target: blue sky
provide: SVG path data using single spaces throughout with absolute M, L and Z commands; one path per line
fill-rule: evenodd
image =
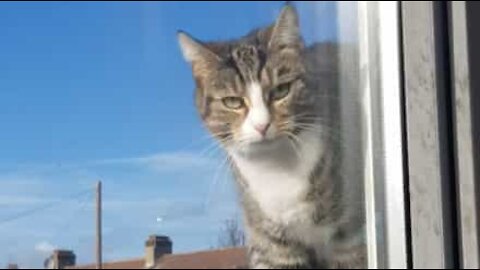
M 80 263 L 93 261 L 93 188 L 95 181 L 101 179 L 104 184 L 104 260 L 132 258 L 143 256 L 143 242 L 149 234 L 167 234 L 173 239 L 175 253 L 208 248 L 215 244 L 222 221 L 239 214 L 227 167 L 223 165 L 221 151 L 216 151 L 197 117 L 193 104 L 193 84 L 189 66 L 183 61 L 176 40 L 176 30 L 183 29 L 201 40 L 226 39 L 240 36 L 255 28 L 272 22 L 282 6 L 282 2 L 67 2 L 1 2 L 0 7 L 0 183 L 0 267 L 9 262 L 17 262 L 24 266 L 40 266 L 52 248 L 69 248 L 75 251 Z M 302 31 L 307 41 L 336 39 L 335 6 L 331 3 L 297 3 L 301 18 Z M 27 211 L 50 204 L 54 206 L 8 222 L 1 222 Z M 71 195 L 87 190 L 76 198 Z

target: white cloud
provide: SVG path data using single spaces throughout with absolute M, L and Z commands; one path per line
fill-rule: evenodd
M 53 252 L 52 251 L 56 249 L 56 246 L 47 241 L 44 241 L 37 243 L 34 248 L 35 251 L 41 253 L 45 254 L 49 254 Z
M 80 260 L 88 260 L 88 247 L 93 228 L 93 196 L 87 195 L 70 200 L 71 195 L 92 187 L 96 179 L 102 179 L 105 191 L 104 204 L 105 243 L 117 243 L 126 248 L 119 251 L 130 254 L 136 250 L 129 243 L 136 240 L 141 245 L 147 235 L 159 231 L 173 237 L 177 250 L 188 250 L 194 247 L 203 247 L 215 231 L 210 227 L 236 208 L 233 198 L 227 194 L 214 198 L 217 203 L 205 204 L 205 196 L 212 197 L 216 194 L 208 193 L 208 184 L 216 178 L 217 170 L 222 163 L 218 157 L 210 158 L 196 152 L 176 151 L 133 157 L 85 161 L 81 162 L 56 164 L 16 164 L 12 166 L 4 165 L 0 167 L 0 220 L 57 201 L 62 202 L 51 208 L 42 210 L 0 226 L 0 235 L 8 235 L 8 237 L 0 237 L 0 261 L 5 254 L 25 254 L 29 256 L 42 259 L 57 247 L 75 250 Z M 202 237 L 188 242 L 188 235 Z M 28 258 L 18 258 L 18 262 L 26 262 Z M 170 181 L 160 182 L 163 178 Z M 163 222 L 157 222 L 158 217 Z
M 47 200 L 30 196 L 23 196 L 15 195 L 17 196 L 11 195 L 0 195 L 0 207 L 19 206 L 25 206 L 42 204 L 47 202 Z
M 197 153 L 189 152 L 168 152 L 164 153 L 159 153 L 140 157 L 122 158 L 106 159 L 93 162 L 94 165 L 122 165 L 145 166 L 156 171 L 170 171 L 183 170 L 193 168 L 200 168 L 211 167 L 215 165 L 215 159 L 209 158 Z
M 110 214 L 119 215 L 119 214 L 123 216 L 126 212 L 133 216 L 138 215 L 145 217 L 149 216 L 153 221 L 157 221 L 157 218 L 161 218 L 163 222 L 170 222 L 176 220 L 187 218 L 194 218 L 203 215 L 205 215 L 215 210 L 214 208 L 210 209 L 206 209 L 204 205 L 195 200 L 173 199 L 168 200 L 158 199 L 143 199 L 145 200 L 132 201 L 116 200 L 104 201 L 104 211 Z

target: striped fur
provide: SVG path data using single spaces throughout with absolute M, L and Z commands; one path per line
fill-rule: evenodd
M 240 39 L 223 42 L 203 43 L 182 32 L 179 39 L 185 59 L 191 63 L 196 84 L 196 104 L 199 114 L 208 130 L 217 138 L 232 159 L 232 167 L 242 200 L 248 240 L 250 267 L 257 268 L 303 269 L 312 268 L 366 268 L 366 252 L 364 240 L 363 198 L 360 179 L 343 179 L 342 174 L 338 122 L 338 81 L 336 59 L 338 52 L 334 44 L 317 44 L 305 49 L 299 30 L 297 14 L 293 6 L 287 5 L 273 25 L 254 31 Z M 226 107 L 222 102 L 226 96 L 241 98 L 244 102 L 243 106 L 234 109 Z M 278 100 L 271 98 L 282 85 L 290 90 L 285 97 Z M 269 125 L 265 134 L 256 134 L 253 127 L 259 123 Z

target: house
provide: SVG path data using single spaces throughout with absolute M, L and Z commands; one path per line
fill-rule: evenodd
M 245 248 L 230 248 L 179 254 L 172 254 L 172 243 L 169 237 L 152 235 L 147 240 L 145 244 L 145 253 L 144 257 L 135 259 L 106 262 L 102 264 L 102 269 L 242 269 L 247 268 L 247 258 Z M 96 264 L 76 265 L 76 257 L 73 251 L 63 250 L 55 250 L 45 263 L 45 267 L 49 269 L 96 269 Z

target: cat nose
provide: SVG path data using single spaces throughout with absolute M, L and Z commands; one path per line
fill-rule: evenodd
M 266 136 L 265 135 L 270 125 L 270 123 L 266 123 L 268 124 L 258 124 L 254 125 L 255 130 L 257 130 L 262 136 Z

